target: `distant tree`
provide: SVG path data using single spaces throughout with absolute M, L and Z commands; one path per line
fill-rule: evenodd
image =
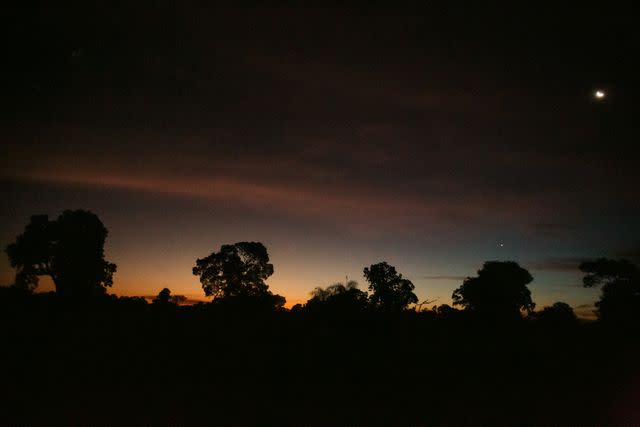
M 317 287 L 311 293 L 312 298 L 308 300 L 304 307 L 308 310 L 317 311 L 317 310 L 330 311 L 341 313 L 346 313 L 364 310 L 367 306 L 368 302 L 368 296 L 366 292 L 360 290 L 356 281 L 351 280 L 344 284 L 340 283 L 336 283 L 326 288 Z
M 531 293 L 527 286 L 533 279 L 528 271 L 512 261 L 491 261 L 484 263 L 483 268 L 478 271 L 478 277 L 469 278 L 465 279 L 462 285 L 452 293 L 453 305 L 457 305 L 482 316 L 502 318 L 509 317 L 520 317 L 523 310 L 530 312 L 536 307 L 531 298 Z
M 205 296 L 211 296 L 215 299 L 226 299 L 233 298 L 237 300 L 258 299 L 267 302 L 275 307 L 282 307 L 286 301 L 283 296 L 271 294 L 265 280 L 274 273 L 273 265 L 269 263 L 269 257 L 265 246 L 259 242 L 240 242 L 233 244 L 223 245 L 219 252 L 213 252 L 209 256 L 196 260 L 196 265 L 193 269 L 193 274 L 200 277 Z
M 451 305 L 445 304 L 443 304 L 438 306 L 434 306 L 432 310 L 436 313 L 438 317 L 445 318 L 449 318 L 458 315 L 461 311 L 450 306 Z
M 402 277 L 394 267 L 385 262 L 381 262 L 364 268 L 364 276 L 369 284 L 369 289 L 372 293 L 370 300 L 374 306 L 386 311 L 399 311 L 407 308 L 408 304 L 414 304 L 418 302 L 418 298 L 413 291 L 415 287 L 411 281 Z
M 156 298 L 153 299 L 153 303 L 156 304 L 170 304 L 171 291 L 167 288 L 163 288 L 156 297 Z
M 153 300 L 153 304 L 156 305 L 166 306 L 175 305 L 180 305 L 186 301 L 186 297 L 182 295 L 171 295 L 171 291 L 167 288 L 163 288 L 159 293 Z
M 539 312 L 534 315 L 542 323 L 553 325 L 566 325 L 575 324 L 577 321 L 577 317 L 575 314 L 573 309 L 567 304 L 563 302 L 557 302 L 550 306 L 546 306 Z
M 187 297 L 183 295 L 171 295 L 170 300 L 171 303 L 178 305 L 182 305 L 186 303 L 187 299 Z
M 638 324 L 640 320 L 640 270 L 637 265 L 627 260 L 617 260 L 601 258 L 596 260 L 584 262 L 579 266 L 580 270 L 587 273 L 583 279 L 584 287 L 592 287 L 601 286 L 601 298 L 595 303 L 599 319 L 609 322 Z
M 90 212 L 81 210 L 63 212 L 55 221 L 49 221 L 47 215 L 34 215 L 22 234 L 18 236 L 15 242 L 9 245 L 6 249 L 12 267 L 16 269 L 15 286 L 32 291 L 37 287 L 39 276 L 50 276 L 56 288 L 56 293 L 65 298 L 84 298 L 105 294 L 107 287 L 112 286 L 116 265 L 105 260 L 104 255 L 104 245 L 108 232 L 98 217 Z

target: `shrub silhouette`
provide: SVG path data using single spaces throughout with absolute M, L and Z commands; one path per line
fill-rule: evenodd
M 601 295 L 599 301 L 595 302 L 599 319 L 608 322 L 640 324 L 640 268 L 628 260 L 616 260 L 601 258 L 596 260 L 584 262 L 579 266 L 580 270 L 587 273 L 583 279 L 583 283 L 585 287 L 601 286 Z
M 369 282 L 369 290 L 372 294 L 370 300 L 374 307 L 387 311 L 398 311 L 406 309 L 409 304 L 414 304 L 418 302 L 418 298 L 413 292 L 415 287 L 411 281 L 402 277 L 394 267 L 385 262 L 380 262 L 369 267 L 365 267 L 363 272 L 366 280 Z
M 22 234 L 18 236 L 15 242 L 9 245 L 6 249 L 11 264 L 16 270 L 15 285 L 31 291 L 38 287 L 38 276 L 50 276 L 55 284 L 57 294 L 65 298 L 76 298 L 83 299 L 93 296 L 105 294 L 106 288 L 112 285 L 116 265 L 105 260 L 104 255 L 104 245 L 108 232 L 98 217 L 91 212 L 80 210 L 72 211 L 66 210 L 55 221 L 49 221 L 47 215 L 34 215 Z
M 366 292 L 360 290 L 356 281 L 350 280 L 346 284 L 338 283 L 334 284 L 325 288 L 317 287 L 311 292 L 312 298 L 308 300 L 304 308 L 312 312 L 318 312 L 320 311 L 346 314 L 365 310 L 368 304 L 368 296 Z
M 531 312 L 535 306 L 531 298 L 531 293 L 527 286 L 533 279 L 528 271 L 512 261 L 491 261 L 484 263 L 483 268 L 477 272 L 479 276 L 465 279 L 462 285 L 454 291 L 452 297 L 454 305 L 461 306 L 481 316 L 489 318 L 521 318 L 521 311 Z

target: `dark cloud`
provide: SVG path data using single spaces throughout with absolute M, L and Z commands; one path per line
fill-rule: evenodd
M 533 223 L 530 228 L 532 235 L 536 236 L 554 238 L 561 238 L 566 237 L 575 231 L 577 225 L 565 223 L 557 223 L 551 222 L 549 223 Z
M 579 265 L 583 262 L 588 260 L 590 258 L 582 257 L 556 257 L 554 258 L 547 258 L 543 260 L 531 263 L 529 265 L 532 270 L 537 270 L 559 272 L 579 272 Z
M 598 258 L 598 256 L 593 256 L 591 257 L 550 257 L 537 262 L 530 263 L 530 267 L 535 270 L 551 271 L 558 272 L 579 272 L 579 265 L 583 262 Z M 640 247 L 635 247 L 635 246 L 613 253 L 612 257 L 625 258 L 632 260 L 640 260 Z
M 435 275 L 437 276 L 423 276 L 422 279 L 431 280 L 444 280 L 459 281 L 463 281 L 468 278 L 465 276 L 445 275 L 439 276 Z
M 632 246 L 618 252 L 616 255 L 621 258 L 626 258 L 636 262 L 640 261 L 640 244 L 637 245 L 633 246 Z

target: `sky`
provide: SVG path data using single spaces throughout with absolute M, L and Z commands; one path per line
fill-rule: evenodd
M 190 273 L 196 261 L 227 243 L 258 240 L 266 245 L 276 273 L 266 282 L 292 304 L 305 301 L 313 288 L 352 278 L 366 288 L 361 269 L 379 261 L 388 261 L 415 284 L 418 299 L 450 304 L 452 291 L 489 260 L 516 260 L 535 276 L 530 288 L 539 307 L 563 300 L 589 315 L 599 290 L 582 288 L 578 263 L 597 256 L 640 258 L 638 130 L 634 115 L 638 70 L 635 61 L 638 40 L 631 6 L 610 2 L 597 8 L 531 5 L 454 7 L 428 2 L 418 8 L 251 8 L 205 7 L 194 2 L 140 3 L 116 7 L 103 4 L 9 10 L 8 27 L 11 42 L 2 71 L 5 99 L 1 120 L 0 245 L 5 247 L 21 232 L 33 213 L 57 217 L 64 209 L 87 209 L 97 214 L 109 230 L 105 257 L 119 266 L 111 292 L 121 295 L 155 295 L 163 286 L 194 299 L 205 299 L 197 278 Z M 13 273 L 4 254 L 0 260 L 0 283 L 11 284 Z M 594 98 L 596 89 L 606 93 L 603 99 Z

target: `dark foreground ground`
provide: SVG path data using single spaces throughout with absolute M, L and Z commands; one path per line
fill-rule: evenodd
M 391 316 L 376 314 L 317 316 L 287 313 L 248 313 L 185 309 L 62 308 L 53 307 L 3 310 L 1 314 L 2 405 L 0 424 L 94 425 L 121 424 L 324 425 L 640 425 L 640 349 L 637 332 L 595 324 L 551 325 L 523 321 L 508 328 L 464 318 L 446 319 L 412 313 Z

